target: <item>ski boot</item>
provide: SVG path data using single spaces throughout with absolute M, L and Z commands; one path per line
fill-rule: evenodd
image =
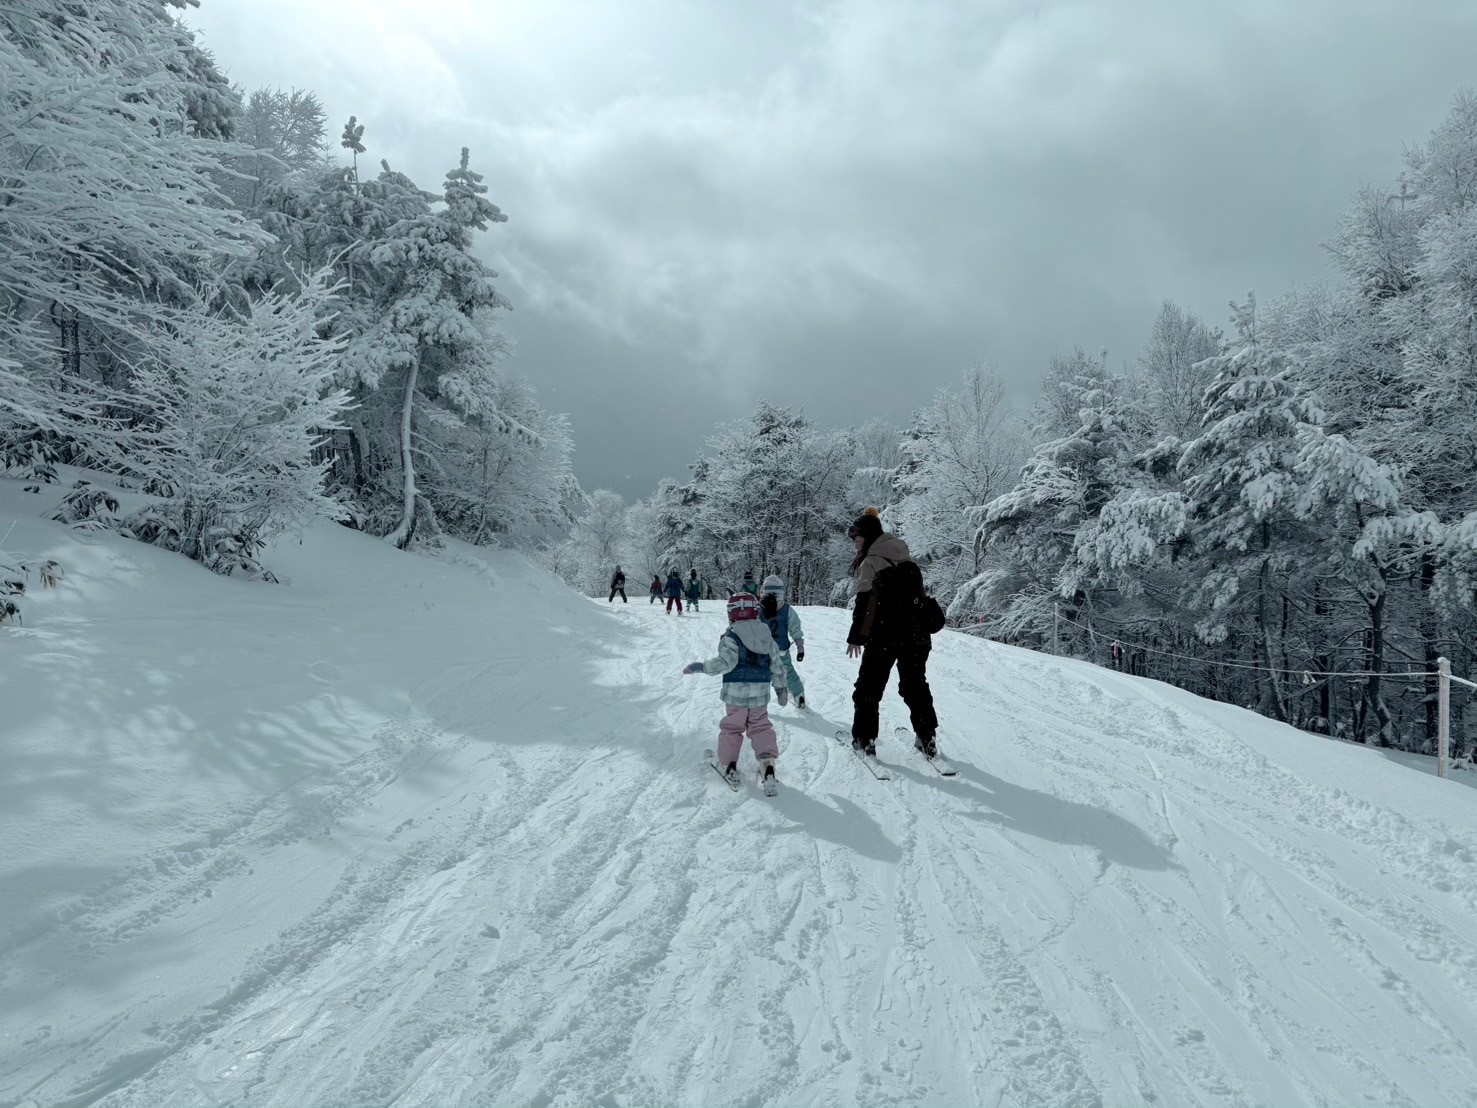
M 724 776 L 729 782 L 732 787 L 737 788 L 740 782 L 740 777 L 738 771 L 736 762 L 731 762 L 724 768 Z
M 777 784 L 773 759 L 763 759 L 761 763 L 762 767 L 760 782 L 762 790 L 766 796 L 776 796 Z
M 938 754 L 935 737 L 931 735 L 916 735 L 914 747 L 926 758 L 933 760 Z
M 875 740 L 864 741 L 859 739 L 853 738 L 852 743 L 854 749 L 864 755 L 875 758 L 877 753 Z

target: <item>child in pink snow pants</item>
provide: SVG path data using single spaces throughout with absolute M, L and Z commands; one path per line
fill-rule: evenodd
M 728 707 L 720 726 L 717 760 L 730 779 L 737 780 L 737 761 L 744 736 L 747 732 L 765 778 L 774 778 L 774 762 L 778 755 L 777 737 L 767 712 L 770 690 L 774 690 L 781 706 L 788 702 L 788 674 L 786 654 L 776 645 L 765 622 L 760 619 L 759 601 L 751 594 L 737 593 L 728 600 L 729 626 L 720 640 L 717 657 L 685 666 L 683 674 L 704 673 L 723 676 L 721 698 Z

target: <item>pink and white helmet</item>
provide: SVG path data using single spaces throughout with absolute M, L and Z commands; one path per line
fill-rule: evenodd
M 750 593 L 740 592 L 732 595 L 727 602 L 727 611 L 730 622 L 734 622 L 746 620 L 757 620 L 760 616 L 760 607 L 757 598 Z

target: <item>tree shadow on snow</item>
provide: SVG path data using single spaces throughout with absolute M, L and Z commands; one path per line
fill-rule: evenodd
M 977 787 L 968 791 L 980 794 L 977 802 L 990 808 L 989 812 L 964 808 L 963 816 L 1068 846 L 1085 846 L 1098 850 L 1106 861 L 1142 870 L 1170 870 L 1180 866 L 1139 827 L 1115 813 L 1013 784 L 974 766 L 951 758 L 959 777 Z

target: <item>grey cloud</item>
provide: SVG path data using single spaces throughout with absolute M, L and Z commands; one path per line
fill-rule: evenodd
M 388 0 L 352 9 L 372 16 L 335 31 L 349 7 L 264 1 L 245 9 L 210 0 L 194 20 L 239 81 L 314 86 L 332 111 L 367 121 L 370 150 L 434 188 L 464 143 L 510 219 L 484 245 L 515 307 L 506 324 L 518 347 L 509 371 L 530 376 L 548 405 L 572 414 L 581 481 L 641 496 L 663 474 L 680 477 L 716 419 L 743 414 L 755 393 L 803 405 L 824 424 L 844 424 L 880 414 L 899 421 L 973 361 L 990 359 L 1027 404 L 1052 351 L 1108 346 L 1112 365 L 1132 360 L 1161 298 L 1172 297 L 1221 325 L 1227 301 L 1253 288 L 1266 297 L 1328 275 L 1320 244 L 1359 185 L 1394 178 L 1403 146 L 1431 130 L 1469 74 L 1477 7 L 1462 0 L 1406 6 L 1355 0 L 1198 4 L 1161 0 L 1127 2 L 693 5 L 662 0 L 636 5 L 550 4 L 511 27 L 496 23 L 502 10 L 462 2 L 458 19 L 412 18 Z

